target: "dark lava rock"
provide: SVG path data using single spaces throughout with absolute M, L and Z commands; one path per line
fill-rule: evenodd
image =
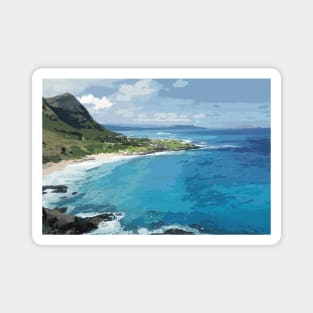
M 114 220 L 116 218 L 114 214 L 110 213 L 105 213 L 96 216 L 90 217 L 85 218 L 85 220 L 92 223 L 97 226 L 100 222 L 104 221 L 105 222 Z
M 67 191 L 67 189 L 56 189 L 51 192 L 55 193 L 66 193 Z
M 67 207 L 62 207 L 58 208 L 55 208 L 50 210 L 51 212 L 55 212 L 64 213 L 67 211 Z
M 177 228 L 171 228 L 166 230 L 162 233 L 152 233 L 152 235 L 194 235 L 194 233 L 192 232 L 187 231 Z
M 44 192 L 46 190 L 50 189 L 54 190 L 51 192 L 56 193 L 66 193 L 68 188 L 67 186 L 63 185 L 46 185 L 42 187 L 42 191 Z
M 103 221 L 110 221 L 116 218 L 114 214 L 110 213 L 106 213 L 102 214 L 92 217 L 83 218 L 72 215 L 67 214 L 63 212 L 64 208 L 50 210 L 46 208 L 43 208 L 43 219 L 42 230 L 43 234 L 82 234 L 88 232 L 97 228 L 98 224 Z
M 53 227 L 60 230 L 61 231 L 65 231 L 71 228 L 74 228 L 75 224 L 75 216 L 66 215 L 66 214 L 61 213 L 57 215 L 57 220 L 53 223 Z

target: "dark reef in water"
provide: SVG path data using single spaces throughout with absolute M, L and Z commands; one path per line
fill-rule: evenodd
M 171 228 L 166 230 L 165 230 L 161 233 L 152 233 L 152 235 L 194 235 L 194 233 L 189 231 L 186 231 L 182 229 L 176 228 Z
M 113 221 L 116 217 L 113 213 L 108 213 L 100 214 L 96 216 L 83 218 L 81 217 L 70 215 L 65 213 L 66 208 L 59 208 L 51 210 L 43 207 L 42 224 L 42 230 L 43 234 L 51 234 L 64 235 L 66 234 L 71 235 L 87 233 L 97 228 L 99 223 L 105 221 Z
M 42 187 L 42 191 L 44 195 L 45 194 L 47 189 L 48 190 L 51 189 L 53 193 L 66 193 L 68 188 L 67 186 L 63 185 L 46 185 Z

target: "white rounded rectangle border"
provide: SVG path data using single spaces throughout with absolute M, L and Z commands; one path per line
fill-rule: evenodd
M 274 245 L 278 243 L 281 237 L 282 186 L 281 173 L 281 166 L 282 137 L 281 130 L 282 126 L 281 97 L 281 75 L 276 69 L 270 68 L 41 68 L 34 71 L 32 78 L 32 236 L 35 243 L 41 245 L 117 245 L 122 246 L 133 245 L 192 246 L 215 245 Z M 164 235 L 160 236 L 142 235 L 54 235 L 42 234 L 42 87 L 43 79 L 148 79 L 146 78 L 161 79 L 196 79 L 270 79 L 271 83 L 271 202 L 271 233 L 267 235 L 215 235 L 211 234 L 191 235 Z

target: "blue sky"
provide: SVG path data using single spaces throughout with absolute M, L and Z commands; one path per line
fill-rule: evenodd
M 49 79 L 43 81 L 43 97 L 51 97 L 66 92 L 72 93 L 89 111 L 95 120 L 103 124 L 152 125 L 167 125 L 190 124 L 212 128 L 255 127 L 270 127 L 270 79 L 135 79 L 127 80 L 117 79 L 113 80 L 105 79 Z

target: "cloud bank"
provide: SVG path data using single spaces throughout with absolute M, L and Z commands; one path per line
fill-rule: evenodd
M 96 97 L 91 94 L 80 97 L 77 97 L 78 101 L 83 104 L 91 104 L 93 105 L 92 109 L 97 111 L 98 110 L 111 108 L 112 107 L 112 103 L 108 98 L 104 96 L 101 98 Z
M 260 95 L 267 91 L 263 82 L 255 82 L 255 88 L 250 90 L 251 82 L 243 82 L 239 92 L 237 79 L 233 81 L 213 80 L 194 80 L 190 83 L 183 79 L 72 79 L 52 79 L 44 81 L 44 96 L 59 94 L 63 92 L 73 93 L 81 103 L 87 107 L 94 119 L 104 124 L 142 125 L 157 124 L 167 125 L 180 124 L 194 124 L 206 127 L 235 127 L 246 124 L 262 127 L 270 127 L 270 101 L 260 102 Z M 235 101 L 225 101 L 225 96 L 219 96 L 217 101 L 211 100 L 216 96 L 215 87 L 222 92 L 229 94 L 229 99 L 234 97 Z M 247 101 L 246 95 L 250 92 L 250 96 L 256 92 L 256 87 L 260 88 L 254 101 Z M 242 102 L 237 100 L 243 98 Z
M 159 112 L 151 115 L 149 115 L 145 113 L 140 113 L 136 119 L 136 121 L 141 122 L 145 122 L 164 123 L 180 123 L 189 122 L 192 120 L 186 116 L 188 115 L 183 114 L 179 114 L 171 112 L 165 113 Z
M 125 102 L 130 101 L 135 97 L 144 96 L 155 94 L 159 91 L 160 87 L 158 83 L 157 83 L 151 79 L 142 79 L 144 80 L 139 80 L 133 84 L 121 84 L 119 88 L 118 92 L 116 96 L 116 100 L 119 101 Z

